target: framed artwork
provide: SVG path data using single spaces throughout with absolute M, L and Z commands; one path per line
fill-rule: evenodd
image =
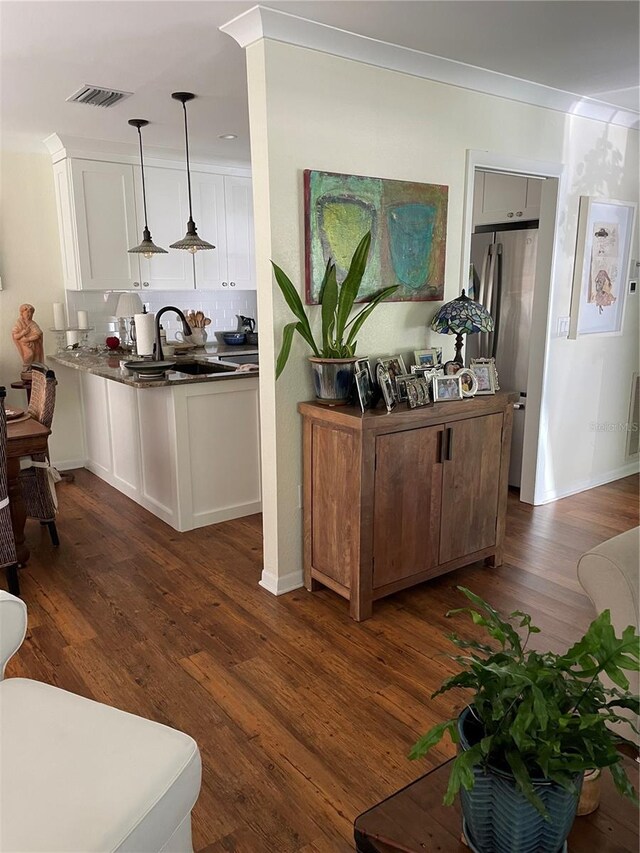
M 470 364 L 470 368 L 473 372 L 477 381 L 477 388 L 475 392 L 476 395 L 487 395 L 494 394 L 499 387 L 497 381 L 497 374 L 495 366 L 495 359 L 490 358 L 486 359 L 471 359 Z
M 455 376 L 457 374 L 461 367 L 460 363 L 453 360 L 450 360 L 443 365 L 445 375 Z
M 439 364 L 438 351 L 434 348 L 427 349 L 419 350 L 414 351 L 415 364 L 420 366 L 431 367 L 435 367 Z
M 432 385 L 434 402 L 457 400 L 463 399 L 461 380 L 459 376 L 446 376 L 434 376 Z
M 474 397 L 478 390 L 478 381 L 474 371 L 470 368 L 461 368 L 456 375 L 460 377 L 463 397 Z
M 406 384 L 407 404 L 410 409 L 420 407 L 431 405 L 431 401 L 429 391 L 429 386 L 427 381 L 423 376 L 414 375 L 407 378 Z
M 374 378 L 369 359 L 370 358 L 362 357 L 356 359 L 355 367 L 356 373 L 357 371 L 366 370 L 369 374 L 372 387 L 375 379 Z
M 372 239 L 367 269 L 362 282 L 359 301 L 364 301 L 384 286 L 399 285 L 398 289 L 389 301 L 441 301 L 444 297 L 444 287 L 448 193 L 448 186 L 399 181 L 311 170 L 304 171 L 306 302 L 317 305 L 320 286 L 329 256 L 335 261 L 338 281 L 344 278 L 356 246 L 367 231 L 371 230 Z
M 364 413 L 367 408 L 371 407 L 374 396 L 373 386 L 372 383 L 370 369 L 367 368 L 355 371 L 355 383 L 361 410 Z
M 415 377 L 414 373 L 397 376 L 395 382 L 395 389 L 396 397 L 398 402 L 403 402 L 407 401 L 407 382 Z
M 622 333 L 630 259 L 631 242 L 633 237 L 637 207 L 636 203 L 580 196 L 578 228 L 573 280 L 569 331 L 568 338 L 576 340 L 578 336 L 599 334 L 618 335 Z

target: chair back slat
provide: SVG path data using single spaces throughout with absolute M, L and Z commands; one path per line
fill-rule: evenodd
M 8 495 L 7 470 L 7 424 L 5 406 L 6 389 L 0 385 L 0 501 L 3 501 Z
M 39 363 L 33 363 L 31 393 L 28 410 L 28 414 L 46 427 L 51 428 L 55 406 L 56 388 L 56 380 L 54 371 Z

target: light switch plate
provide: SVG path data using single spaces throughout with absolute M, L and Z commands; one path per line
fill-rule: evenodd
M 570 317 L 568 316 L 558 317 L 557 326 L 557 337 L 564 337 L 568 336 L 569 331 Z

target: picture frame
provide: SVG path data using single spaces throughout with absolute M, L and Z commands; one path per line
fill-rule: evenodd
M 478 389 L 478 381 L 474 371 L 470 368 L 461 368 L 456 375 L 461 378 L 461 385 L 463 397 L 468 398 L 475 396 Z
M 380 357 L 378 359 L 378 364 L 382 365 L 388 373 L 395 391 L 395 381 L 398 376 L 406 375 L 407 371 L 405 365 L 402 355 L 397 354 Z
M 637 213 L 637 203 L 587 196 L 580 196 L 568 339 L 574 340 L 584 335 L 605 335 L 614 336 L 622 334 L 628 285 L 630 275 L 631 249 Z
M 375 382 L 373 370 L 372 370 L 370 361 L 368 357 L 361 357 L 356 359 L 355 366 L 355 371 L 357 372 L 360 370 L 366 370 L 369 374 L 371 385 L 373 386 Z
M 499 387 L 497 380 L 497 372 L 494 358 L 480 358 L 478 359 L 471 359 L 469 366 L 475 375 L 478 386 L 474 396 L 495 394 Z
M 395 393 L 397 402 L 406 402 L 408 398 L 407 395 L 407 381 L 415 378 L 415 374 L 412 373 L 406 374 L 396 377 L 395 384 Z
M 425 377 L 417 375 L 410 375 L 406 380 L 407 405 L 410 409 L 432 405 L 429 390 L 429 385 Z
M 444 375 L 445 376 L 434 376 L 432 385 L 433 389 L 433 396 L 434 402 L 448 402 L 454 400 L 462 400 L 463 396 L 461 382 L 461 377 Z
M 374 391 L 370 369 L 364 368 L 355 372 L 355 383 L 357 395 L 362 413 L 371 407 L 374 399 Z
M 414 356 L 416 366 L 435 367 L 438 365 L 438 351 L 434 348 L 429 348 L 425 349 L 414 351 Z
M 444 375 L 455 376 L 461 368 L 461 366 L 459 362 L 453 360 L 449 360 L 443 365 Z
M 396 405 L 396 400 L 394 386 L 389 372 L 382 363 L 378 363 L 376 367 L 376 378 L 388 413 L 392 412 Z

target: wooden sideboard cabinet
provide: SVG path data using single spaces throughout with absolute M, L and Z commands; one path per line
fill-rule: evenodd
M 312 402 L 298 404 L 304 425 L 304 555 L 305 587 L 311 591 L 320 583 L 349 600 L 351 617 L 360 622 L 371 615 L 373 601 L 441 574 L 484 558 L 493 567 L 502 563 L 513 409 L 517 395 L 505 391 L 493 395 L 440 403 L 418 410 L 400 409 L 389 414 L 379 408 L 362 413 L 355 407 L 328 407 Z

